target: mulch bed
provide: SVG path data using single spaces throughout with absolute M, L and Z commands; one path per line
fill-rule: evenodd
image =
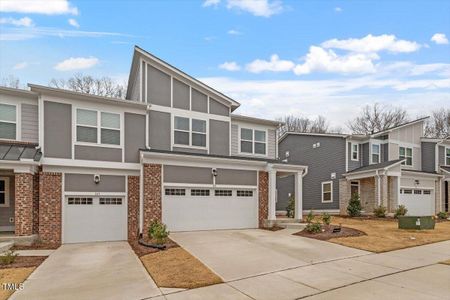
M 312 238 L 325 241 L 333 238 L 348 237 L 350 237 L 366 235 L 364 232 L 353 228 L 345 227 L 341 227 L 341 231 L 337 233 L 333 233 L 333 229 L 338 227 L 340 226 L 330 225 L 325 225 L 321 227 L 323 231 L 319 233 L 310 233 L 305 230 L 305 229 L 299 232 L 292 234 L 295 235 L 305 237 Z
M 267 227 L 261 228 L 261 229 L 269 231 L 277 231 L 285 229 L 284 227 L 277 226 L 273 226 L 271 227 Z
M 19 268 L 36 267 L 40 265 L 47 257 L 48 256 L 17 256 L 13 264 L 3 265 L 0 264 L 0 269 Z
M 129 243 L 135 253 L 138 257 L 141 257 L 145 255 L 162 251 L 172 248 L 179 247 L 179 245 L 172 240 L 168 239 L 165 245 L 167 247 L 163 250 L 157 249 L 158 248 L 147 247 L 140 244 L 139 244 L 137 240 L 135 241 L 129 241 Z M 152 243 L 153 242 L 149 239 L 144 237 L 144 241 L 148 243 Z
M 13 250 L 55 250 L 59 248 L 61 246 L 59 245 L 52 244 L 40 243 L 39 242 L 28 246 L 22 245 L 15 245 L 10 249 Z

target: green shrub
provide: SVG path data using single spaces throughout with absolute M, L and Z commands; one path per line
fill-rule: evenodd
M 8 250 L 4 255 L 0 256 L 0 265 L 8 265 L 14 263 L 15 260 L 18 255 L 18 254 L 13 251 L 15 250 Z
M 447 219 L 448 217 L 448 213 L 443 211 L 442 211 L 438 213 L 437 216 L 438 218 L 444 220 L 442 219 Z
M 351 197 L 351 198 L 347 207 L 347 211 L 349 215 L 349 216 L 353 217 L 360 216 L 362 208 L 359 195 L 358 193 L 354 193 Z
M 374 215 L 379 218 L 383 218 L 386 217 L 387 208 L 381 205 L 377 207 L 376 207 L 373 212 L 374 212 Z
M 310 211 L 306 217 L 306 221 L 308 224 L 312 223 L 312 222 L 314 219 L 313 211 L 311 209 Z
M 331 222 L 331 218 L 330 214 L 325 212 L 325 213 L 322 214 L 322 220 L 325 225 L 330 225 Z
M 402 216 L 406 215 L 406 214 L 408 210 L 404 205 L 399 205 L 395 212 L 394 217 L 397 218 L 400 216 Z
M 313 222 L 315 223 L 308 223 L 305 228 L 306 231 L 310 233 L 317 233 L 321 232 L 322 228 L 322 225 L 318 222 Z
M 149 237 L 154 240 L 156 244 L 161 245 L 165 243 L 170 233 L 167 229 L 166 225 L 156 221 L 157 222 L 152 222 L 150 226 L 148 231 L 149 233 Z
M 151 239 L 153 235 L 154 231 L 155 230 L 158 225 L 159 227 L 160 222 L 157 220 L 152 220 L 149 226 L 148 231 L 148 238 L 150 238 Z
M 286 206 L 287 217 L 294 217 L 295 215 L 295 200 L 294 196 L 290 196 L 289 198 L 287 208 Z

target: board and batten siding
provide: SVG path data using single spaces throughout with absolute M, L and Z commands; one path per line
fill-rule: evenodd
M 422 158 L 422 170 L 428 172 L 435 172 L 435 158 L 436 154 L 435 151 L 436 143 L 432 142 L 422 142 L 421 146 Z
M 277 145 L 276 130 L 267 128 L 267 143 L 266 147 L 267 151 L 267 157 L 273 159 L 277 158 L 276 148 L 277 150 Z M 239 153 L 239 132 L 240 128 L 238 124 L 232 122 L 231 127 L 231 146 L 230 148 L 232 156 L 242 156 L 247 154 Z M 252 124 L 246 124 L 241 127 L 252 129 Z M 255 129 L 261 129 L 261 126 Z
M 38 125 L 38 105 L 33 105 L 21 103 L 21 137 L 22 141 L 37 143 L 39 138 Z

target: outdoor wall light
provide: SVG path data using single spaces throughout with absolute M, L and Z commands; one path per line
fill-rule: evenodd
M 100 182 L 100 175 L 96 174 L 94 176 L 94 182 L 95 184 L 99 184 Z
M 419 185 L 420 183 L 420 181 L 416 179 L 415 182 L 416 185 Z
M 218 174 L 217 169 L 215 168 L 213 168 L 212 170 L 212 174 L 215 178 Z

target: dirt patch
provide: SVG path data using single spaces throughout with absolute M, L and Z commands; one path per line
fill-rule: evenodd
M 17 268 L 23 268 L 36 267 L 40 265 L 47 257 L 48 256 L 19 256 L 21 255 L 17 256 L 13 264 L 3 265 L 0 264 L 0 270 L 6 269 Z
M 159 252 L 164 250 L 160 250 L 158 249 L 145 246 L 139 244 L 137 240 L 135 241 L 129 241 L 129 243 L 135 253 L 138 257 L 141 257 L 148 254 L 155 253 Z M 178 247 L 180 246 L 172 240 L 168 239 L 166 244 L 166 248 L 165 250 L 169 249 L 173 248 Z M 145 242 L 151 243 L 151 240 L 147 238 L 143 238 Z
M 440 262 L 441 264 L 450 265 L 450 260 L 445 260 L 447 261 Z
M 332 225 L 326 225 L 322 227 L 322 232 L 316 233 L 311 233 L 307 231 L 305 229 L 299 232 L 295 233 L 294 234 L 294 235 L 322 240 L 329 240 L 333 238 L 350 237 L 360 236 L 365 235 L 365 233 L 359 230 L 353 228 L 345 227 L 341 227 L 341 231 L 339 232 L 333 233 L 334 229 L 339 227 L 340 226 Z
M 28 246 L 22 245 L 15 245 L 10 249 L 15 250 L 55 250 L 59 248 L 60 246 L 61 245 L 52 244 L 40 243 L 38 242 Z
M 266 227 L 261 228 L 262 230 L 273 231 L 277 231 L 285 229 L 286 228 L 278 226 L 274 225 L 276 226 Z
M 222 283 L 221 278 L 214 273 L 202 263 L 181 247 L 176 247 L 170 249 L 143 256 L 140 258 L 152 278 L 159 287 L 174 288 L 183 288 L 188 289 L 201 287 L 215 284 Z
M 21 268 L 16 268 L 0 269 L 0 300 L 5 300 L 9 298 L 13 293 L 15 291 L 1 288 L 2 287 L 4 283 L 13 283 L 18 284 L 23 283 L 30 274 L 34 271 L 35 267 Z

